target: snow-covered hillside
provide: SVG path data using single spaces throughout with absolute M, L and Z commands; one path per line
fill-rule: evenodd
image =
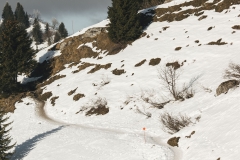
M 73 49 L 77 50 L 86 47 L 98 55 L 94 58 L 82 58 L 79 63 L 64 64 L 64 69 L 58 71 L 56 75 L 52 75 L 46 85 L 42 86 L 43 94 L 50 94 L 44 105 L 44 110 L 40 110 L 42 106 L 30 98 L 24 98 L 22 103 L 17 103 L 15 112 L 12 116 L 13 122 L 12 138 L 17 141 L 15 159 L 37 159 L 60 160 L 64 159 L 79 160 L 109 160 L 138 160 L 143 159 L 156 160 L 238 160 L 240 153 L 240 132 L 238 119 L 240 112 L 239 106 L 240 88 L 231 89 L 227 94 L 216 95 L 216 89 L 223 82 L 227 80 L 223 78 L 225 69 L 227 69 L 230 62 L 240 64 L 240 41 L 239 37 L 240 31 L 232 28 L 236 25 L 240 25 L 240 5 L 232 5 L 220 12 L 210 8 L 204 10 L 202 15 L 189 14 L 190 10 L 207 6 L 216 5 L 225 2 L 224 0 L 204 0 L 200 6 L 186 6 L 177 11 L 171 11 L 171 15 L 186 11 L 187 16 L 181 20 L 165 21 L 163 17 L 169 12 L 159 15 L 161 9 L 180 4 L 186 0 L 176 0 L 156 7 L 155 20 L 160 22 L 153 22 L 144 30 L 145 35 L 132 43 L 115 55 L 107 55 L 108 51 L 95 47 L 96 41 L 81 43 Z M 159 73 L 168 63 L 179 62 L 180 68 L 176 70 L 180 75 L 176 85 L 180 88 L 197 76 L 197 80 L 193 87 L 194 97 L 182 101 L 174 101 L 171 95 L 167 92 L 159 78 Z M 172 135 L 163 131 L 163 126 L 160 120 L 160 115 L 167 112 L 176 115 L 182 114 L 191 117 L 193 124 Z M 50 50 L 54 45 L 42 50 L 37 54 L 36 59 L 41 63 L 45 60 L 60 56 L 64 48 L 56 51 Z M 69 39 L 80 36 L 90 28 L 97 27 L 106 27 L 109 21 L 105 20 L 100 23 L 85 29 L 73 35 Z M 170 147 L 166 142 L 173 137 L 180 137 L 178 147 Z M 105 115 L 90 115 L 94 107 L 100 104 L 104 107 L 98 112 Z M 154 106 L 149 100 L 158 104 L 170 101 L 161 109 Z M 152 59 L 161 61 L 150 66 Z M 236 0 L 228 0 L 235 4 Z M 223 45 L 216 45 L 224 41 Z M 142 65 L 136 66 L 141 61 Z

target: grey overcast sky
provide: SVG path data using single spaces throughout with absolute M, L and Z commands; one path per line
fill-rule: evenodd
M 0 3 L 1 15 L 2 13 L 3 8 L 5 5 L 7 1 L 11 6 L 13 11 L 15 11 L 16 6 L 17 2 L 20 2 L 23 6 L 25 11 L 26 11 L 30 14 L 32 14 L 34 9 L 40 11 L 42 19 L 50 23 L 52 18 L 54 17 L 60 22 L 64 22 L 65 25 L 70 35 L 73 32 L 72 27 L 72 21 L 73 23 L 73 28 L 75 33 L 83 28 L 101 21 L 107 18 L 107 10 L 108 6 L 111 6 L 111 0 L 5 0 L 0 0 Z

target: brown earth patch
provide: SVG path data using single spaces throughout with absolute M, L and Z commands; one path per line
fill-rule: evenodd
M 142 65 L 146 62 L 146 59 L 143 60 L 135 65 L 135 67 L 138 67 Z
M 46 81 L 45 81 L 42 83 L 37 85 L 38 88 L 40 88 L 44 86 L 48 85 L 59 79 L 66 77 L 66 75 L 58 75 L 51 77 L 51 78 Z
M 167 26 L 162 28 L 163 30 L 164 31 L 168 29 L 169 28 L 171 27 Z
M 213 27 L 210 27 L 207 29 L 208 31 L 212 30 Z
M 161 58 L 154 58 L 150 60 L 149 65 L 154 66 L 159 64 L 161 60 Z
M 101 65 L 99 64 L 95 65 L 95 67 L 91 69 L 88 73 L 89 75 L 89 73 L 93 73 L 101 69 L 105 69 L 106 70 L 110 68 L 112 64 L 113 63 L 109 63 L 105 65 Z
M 78 87 L 76 88 L 75 89 L 70 91 L 71 92 L 68 92 L 69 97 L 70 96 L 75 93 Z
M 176 46 L 175 51 L 178 51 L 182 49 L 182 47 L 177 47 Z
M 229 9 L 232 5 L 235 5 L 240 4 L 240 1 L 238 0 L 224 0 L 221 2 L 220 3 L 221 0 L 215 0 L 211 3 L 206 2 L 209 0 L 194 0 L 192 1 L 191 1 L 168 7 L 169 8 L 158 8 L 154 11 L 156 11 L 155 17 L 154 15 L 153 21 L 155 22 L 159 21 L 160 22 L 165 21 L 169 22 L 176 21 L 180 21 L 187 18 L 191 15 L 199 16 L 203 14 L 205 10 L 214 10 L 217 12 L 221 12 L 225 9 Z M 196 8 L 192 9 L 182 10 L 181 7 L 189 7 L 187 6 L 192 6 Z
M 123 69 L 116 69 L 118 68 L 115 69 L 111 72 L 115 75 L 120 75 L 125 73 L 127 72 Z
M 172 66 L 175 70 L 181 67 L 179 63 L 178 62 L 177 60 L 176 62 L 168 63 L 166 65 L 167 67 Z
M 236 25 L 231 28 L 233 29 L 240 30 L 240 25 Z
M 207 15 L 204 15 L 202 16 L 198 19 L 200 21 L 207 18 Z
M 43 94 L 38 97 L 41 101 L 45 101 L 51 97 L 52 96 L 52 92 L 47 92 Z
M 26 97 L 26 93 L 19 93 L 21 94 L 12 95 L 8 97 L 1 97 L 0 100 L 0 106 L 4 111 L 6 113 L 11 112 L 13 113 L 15 109 L 15 105 L 18 101 L 20 103 L 22 98 Z
M 86 96 L 83 94 L 79 94 L 81 93 L 74 95 L 73 100 L 76 101 L 77 101 L 82 98 Z
M 77 73 L 89 67 L 94 65 L 95 64 L 87 63 L 83 63 L 82 65 L 78 66 L 78 70 L 73 71 L 72 73 Z
M 178 144 L 180 137 L 172 137 L 174 138 L 170 138 L 167 142 L 170 146 L 174 147 L 177 146 L 178 148 Z
M 55 101 L 60 97 L 58 96 L 54 97 L 53 97 L 50 99 L 52 106 L 55 106 Z
M 96 107 L 98 108 L 92 108 L 88 111 L 86 112 L 86 116 L 90 116 L 95 114 L 96 115 L 104 115 L 108 113 L 109 113 L 109 108 L 106 107 L 106 106 L 101 105 L 101 106 Z
M 220 42 L 223 40 L 221 39 L 220 39 L 215 42 L 213 41 L 208 43 L 207 45 L 226 45 L 228 43 L 224 42 Z

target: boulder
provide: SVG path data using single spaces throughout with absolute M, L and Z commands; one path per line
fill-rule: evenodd
M 172 137 L 174 138 L 170 138 L 167 142 L 170 146 L 174 147 L 177 146 L 178 148 L 178 144 L 180 137 Z
M 217 96 L 223 93 L 227 93 L 229 89 L 230 89 L 239 85 L 239 81 L 235 80 L 227 80 L 229 81 L 222 82 L 216 90 L 216 94 Z

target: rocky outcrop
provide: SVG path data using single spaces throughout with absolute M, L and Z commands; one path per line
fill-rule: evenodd
M 174 138 L 170 138 L 167 142 L 170 146 L 174 147 L 177 146 L 178 148 L 178 144 L 180 137 L 172 137 Z
M 216 94 L 217 96 L 223 93 L 227 93 L 229 89 L 230 89 L 239 85 L 239 81 L 235 80 L 230 80 L 226 81 L 220 84 L 219 86 L 216 90 Z

